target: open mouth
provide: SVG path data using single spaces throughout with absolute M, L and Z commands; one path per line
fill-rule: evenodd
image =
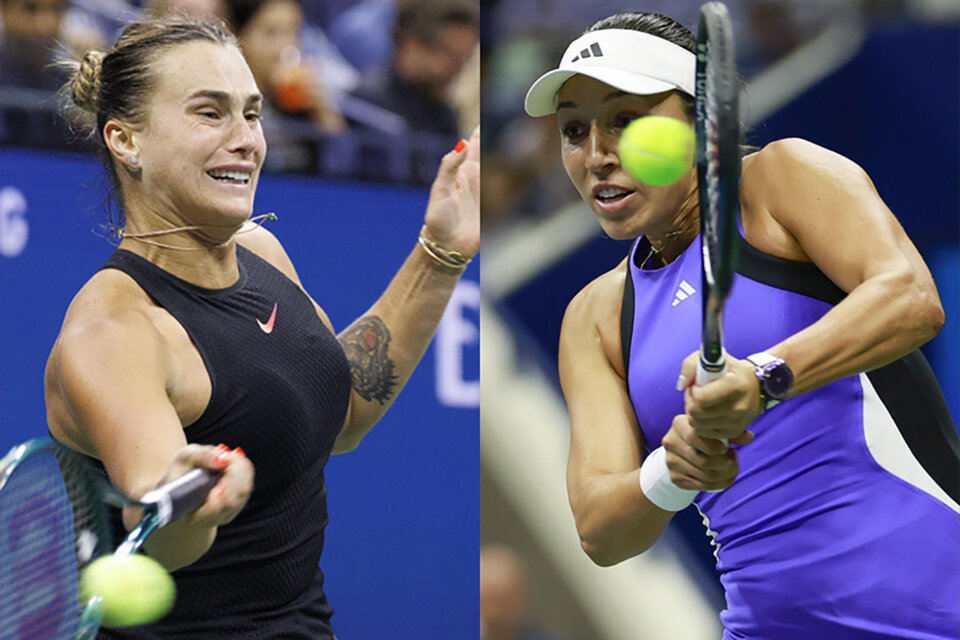
M 207 174 L 217 181 L 228 184 L 244 185 L 249 184 L 251 176 L 251 172 L 223 170 L 212 170 L 207 172 Z
M 634 192 L 617 187 L 605 187 L 594 191 L 594 197 L 602 203 L 611 204 L 618 202 Z

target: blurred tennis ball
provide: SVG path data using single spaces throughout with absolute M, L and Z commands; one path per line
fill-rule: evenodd
M 157 561 L 142 554 L 135 554 L 126 556 L 107 555 L 99 558 L 83 569 L 80 578 L 80 599 L 84 604 L 94 597 L 100 597 L 100 607 L 103 614 L 102 625 L 108 627 L 123 627 L 141 625 L 156 621 L 168 613 L 173 606 L 176 591 L 173 579 Z
M 695 151 L 695 135 L 693 129 L 686 123 L 673 118 L 661 116 L 646 116 L 633 121 L 624 129 L 619 142 L 619 154 L 621 165 L 635 179 L 647 185 L 660 186 L 672 184 L 682 177 L 691 167 Z

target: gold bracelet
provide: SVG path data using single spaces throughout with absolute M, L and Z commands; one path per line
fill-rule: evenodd
M 458 251 L 445 249 L 426 237 L 426 224 L 421 229 L 418 239 L 420 245 L 428 255 L 441 265 L 451 268 L 460 270 L 465 269 L 471 260 Z

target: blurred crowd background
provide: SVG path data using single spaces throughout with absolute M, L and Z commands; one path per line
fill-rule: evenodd
M 479 6 L 474 0 L 132 0 L 4 0 L 2 4 L 2 36 L 0 56 L 0 144 L 85 151 L 93 147 L 70 132 L 69 124 L 58 115 L 57 91 L 65 79 L 57 60 L 82 57 L 87 50 L 108 50 L 126 23 L 145 13 L 186 14 L 227 24 L 237 35 L 266 103 L 263 122 L 269 148 L 265 170 L 332 177 L 418 184 L 431 182 L 440 158 L 479 123 Z

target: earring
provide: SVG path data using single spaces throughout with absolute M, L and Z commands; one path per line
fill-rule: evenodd
M 139 160 L 137 156 L 133 156 L 130 160 L 131 166 L 132 164 L 135 169 L 138 165 L 139 163 Z

